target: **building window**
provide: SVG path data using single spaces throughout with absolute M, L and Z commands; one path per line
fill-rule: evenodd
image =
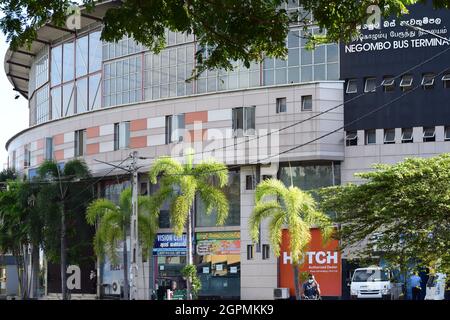
M 402 135 L 401 137 L 402 143 L 412 143 L 413 141 L 413 129 L 411 128 L 402 128 Z
M 31 146 L 30 144 L 26 144 L 24 147 L 24 168 L 28 168 L 31 164 Z
M 374 130 L 366 130 L 365 133 L 365 144 L 367 145 L 372 144 L 376 144 L 376 130 L 372 129 Z
M 400 82 L 400 86 L 404 92 L 405 91 L 411 90 L 413 82 L 413 76 L 409 74 L 407 75 L 403 75 Z
M 246 190 L 254 190 L 255 188 L 255 180 L 253 175 L 246 175 Z
M 446 141 L 450 141 L 450 126 L 446 126 L 445 129 L 445 133 L 444 140 Z
M 277 98 L 276 101 L 276 113 L 282 113 L 286 112 L 286 98 Z
M 435 140 L 435 127 L 424 127 L 423 130 L 423 142 L 434 142 Z
M 444 88 L 450 88 L 450 73 L 446 73 L 442 78 Z
M 302 96 L 302 110 L 305 111 L 311 111 L 312 109 L 312 96 L 310 95 L 306 96 Z
M 387 77 L 384 77 L 382 82 L 381 84 L 383 87 L 384 92 L 391 92 L 395 90 L 395 78 L 390 76 L 385 76 Z
M 253 260 L 254 256 L 254 245 L 250 244 L 251 245 L 247 245 L 247 260 Z
M 241 107 L 233 109 L 233 131 L 235 137 L 240 136 L 247 136 L 255 134 L 255 112 L 256 106 L 250 107 Z
M 395 129 L 384 129 L 384 144 L 394 144 L 395 142 Z
M 357 80 L 355 79 L 349 79 L 347 83 L 346 93 L 348 94 L 357 93 Z
M 45 160 L 53 160 L 53 138 L 51 137 L 47 137 L 45 141 Z
M 263 181 L 267 180 L 272 179 L 272 175 L 263 175 L 262 178 Z
M 263 244 L 262 247 L 262 259 L 265 260 L 269 259 L 270 257 L 270 246 L 267 244 Z
M 357 131 L 348 131 L 346 135 L 346 146 L 356 146 L 357 144 Z
M 135 55 L 130 57 L 110 62 L 104 64 L 104 72 L 103 95 L 104 107 L 133 103 L 142 101 L 142 56 L 138 55 Z
M 185 118 L 184 114 L 180 114 L 178 115 L 174 115 L 166 116 L 166 144 L 179 142 L 183 141 L 184 136 L 185 122 Z
M 365 83 L 364 92 L 375 92 L 376 90 L 376 78 L 372 77 L 365 79 Z
M 36 97 L 35 101 L 36 105 L 36 124 L 39 124 L 47 121 L 50 119 L 49 98 L 49 87 L 50 86 L 46 85 L 39 89 L 36 93 Z
M 424 90 L 425 89 L 431 89 L 435 86 L 434 85 L 435 74 L 431 73 L 426 73 L 428 74 L 424 74 L 422 80 L 421 84 Z
M 17 154 L 15 150 L 14 150 L 12 154 L 12 163 L 11 165 L 12 169 L 16 170 L 17 168 L 18 170 L 16 162 L 17 160 Z
M 74 148 L 76 157 L 82 156 L 85 154 L 86 150 L 86 130 L 77 130 L 79 131 L 75 131 Z
M 130 123 L 128 120 L 127 122 L 123 122 L 117 123 L 114 124 L 114 150 L 125 149 L 129 148 L 130 134 Z

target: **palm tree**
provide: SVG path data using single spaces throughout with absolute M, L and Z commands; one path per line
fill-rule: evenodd
M 214 208 L 217 213 L 217 225 L 223 225 L 228 217 L 229 205 L 225 194 L 219 189 L 228 184 L 228 168 L 223 164 L 212 159 L 201 163 L 194 167 L 193 162 L 193 151 L 190 149 L 185 152 L 186 156 L 184 165 L 177 161 L 169 157 L 162 157 L 156 160 L 149 172 L 149 179 L 151 184 L 156 184 L 160 177 L 160 187 L 158 191 L 151 196 L 151 210 L 158 216 L 161 207 L 167 200 L 170 204 L 170 221 L 176 235 L 181 237 L 185 227 L 187 230 L 187 266 L 193 265 L 192 232 L 192 207 L 197 194 L 205 205 L 206 210 L 206 214 L 211 214 Z M 191 299 L 191 278 L 187 276 L 187 299 Z
M 86 214 L 87 223 L 97 227 L 96 233 L 94 239 L 94 249 L 97 256 L 102 260 L 106 255 L 115 265 L 118 259 L 117 250 L 122 241 L 123 247 L 124 281 L 124 298 L 128 300 L 129 291 L 127 241 L 127 234 L 130 227 L 132 208 L 132 188 L 127 188 L 121 192 L 118 206 L 108 199 L 98 199 L 91 203 L 88 208 Z M 139 218 L 138 230 L 140 243 L 144 256 L 148 254 L 153 244 L 158 228 L 158 216 L 150 214 L 148 210 L 150 200 L 148 196 L 138 196 Z
M 65 300 L 69 297 L 67 296 L 66 275 L 67 261 L 66 234 L 66 211 L 65 202 L 72 191 L 76 192 L 72 186 L 82 179 L 90 178 L 91 175 L 88 167 L 84 161 L 79 159 L 75 159 L 67 162 L 62 169 L 60 167 L 54 160 L 45 160 L 38 168 L 38 174 L 40 179 L 48 181 L 54 187 L 53 190 L 54 196 L 58 199 L 60 212 L 60 254 L 61 276 L 61 289 L 62 299 Z
M 310 194 L 305 192 L 294 186 L 287 187 L 280 181 L 276 179 L 268 179 L 258 184 L 255 194 L 255 206 L 249 221 L 249 227 L 252 240 L 257 243 L 259 236 L 259 228 L 262 221 L 267 218 L 271 218 L 269 225 L 269 238 L 272 249 L 276 257 L 280 257 L 280 248 L 282 240 L 282 231 L 286 228 L 288 229 L 294 272 L 294 279 L 296 298 L 300 300 L 299 279 L 299 273 L 298 268 L 311 239 L 310 228 L 317 227 L 321 229 L 323 240 L 328 241 L 332 234 L 334 229 L 331 221 L 328 216 L 316 209 L 316 203 L 314 199 Z

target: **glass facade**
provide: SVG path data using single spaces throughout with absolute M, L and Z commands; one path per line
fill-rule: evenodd
M 236 232 L 204 232 L 196 234 L 196 248 L 195 263 L 197 267 L 197 273 L 203 286 L 199 293 L 199 298 L 240 298 L 240 232 Z
M 49 119 L 56 119 L 93 110 L 100 107 L 101 103 L 101 80 L 102 54 L 102 43 L 100 40 L 101 31 L 94 31 L 62 44 L 55 46 L 51 48 L 51 57 L 50 80 L 51 89 L 49 93 L 51 109 Z
M 230 71 L 218 70 L 208 70 L 199 75 L 198 79 L 187 82 L 195 68 L 195 50 L 202 50 L 196 44 L 194 36 L 167 31 L 167 47 L 158 54 L 154 54 L 131 38 L 125 37 L 116 43 L 107 43 L 100 40 L 100 30 L 88 32 L 50 48 L 46 47 L 38 54 L 30 72 L 31 78 L 28 92 L 34 93 L 49 81 L 48 96 L 48 109 L 46 113 L 41 110 L 35 112 L 36 106 L 30 106 L 30 125 L 86 112 L 100 108 L 173 97 L 265 86 L 339 79 L 339 53 L 337 44 L 319 45 L 312 51 L 306 49 L 305 33 L 319 34 L 319 28 L 311 27 L 307 32 L 298 27 L 293 26 L 286 40 L 288 55 L 286 60 L 267 58 L 261 63 L 252 63 L 248 69 L 240 62 L 233 62 L 235 69 Z M 288 10 L 296 10 L 296 3 L 288 5 Z M 35 96 L 31 93 L 30 104 Z M 205 48 L 205 55 L 209 54 Z
M 263 65 L 263 85 L 275 85 L 313 81 L 328 80 L 339 80 L 339 48 L 337 44 L 326 44 L 316 46 L 314 50 L 308 50 L 306 47 L 306 36 L 309 34 L 319 34 L 319 28 L 312 28 L 307 31 L 300 29 L 294 29 L 290 30 L 287 38 L 288 56 L 287 60 L 268 58 L 265 59 Z
M 303 190 L 314 190 L 319 188 L 331 186 L 340 184 L 340 163 L 336 162 L 322 162 L 312 163 L 307 162 L 303 163 L 291 163 L 291 165 L 284 163 L 280 165 L 279 174 L 279 178 L 286 185 L 290 185 L 292 180 L 293 185 Z
M 104 68 L 104 85 L 103 89 L 104 107 L 112 106 L 137 102 L 142 100 L 142 55 L 135 55 L 130 57 L 105 63 Z

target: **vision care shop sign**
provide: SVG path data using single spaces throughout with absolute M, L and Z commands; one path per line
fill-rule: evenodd
M 321 234 L 319 229 L 311 229 L 311 241 L 307 251 L 303 260 L 303 264 L 299 268 L 300 272 L 306 272 L 314 274 L 315 278 L 320 286 L 322 296 L 341 296 L 341 281 L 342 277 L 341 272 L 341 256 L 338 250 L 338 240 L 331 239 L 324 247 Z M 295 296 L 294 274 L 290 249 L 289 231 L 285 229 L 282 234 L 281 254 L 279 260 L 279 277 L 280 287 L 289 288 L 291 296 Z
M 178 236 L 172 233 L 158 233 L 153 247 L 153 255 L 164 256 L 177 256 L 186 255 L 186 247 L 187 241 L 186 234 L 181 235 L 183 236 Z
M 391 50 L 396 50 L 433 47 L 448 46 L 450 42 L 442 38 L 449 38 L 448 28 L 449 24 L 449 14 L 443 10 L 427 10 L 423 12 L 416 7 L 412 7 L 410 14 L 404 15 L 398 18 L 391 18 L 372 25 L 362 25 L 361 32 L 357 39 L 351 43 L 344 45 L 344 54 L 351 54 L 369 52 L 377 52 Z M 430 32 L 441 37 L 436 37 L 427 32 Z M 417 28 L 415 29 L 405 26 L 407 25 Z

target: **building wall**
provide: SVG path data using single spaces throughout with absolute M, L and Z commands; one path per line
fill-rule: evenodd
M 318 82 L 298 85 L 290 85 L 208 94 L 186 98 L 174 98 L 119 107 L 107 108 L 53 121 L 27 129 L 12 138 L 8 146 L 10 158 L 15 150 L 19 171 L 23 172 L 24 146 L 29 143 L 31 147 L 31 167 L 37 167 L 44 159 L 46 137 L 53 137 L 54 149 L 54 157 L 56 161 L 67 161 L 74 158 L 74 131 L 83 129 L 87 129 L 86 153 L 83 157 L 96 175 L 100 175 L 111 168 L 95 160 L 117 163 L 126 158 L 132 150 L 138 150 L 140 156 L 152 158 L 164 155 L 178 156 L 186 146 L 192 146 L 197 151 L 206 151 L 221 148 L 212 155 L 218 160 L 230 164 L 255 163 L 288 148 L 316 138 L 323 134 L 342 126 L 342 107 L 298 125 L 271 136 L 271 143 L 265 137 L 245 143 L 244 138 L 232 138 L 232 108 L 246 106 L 256 106 L 256 133 L 263 136 L 271 130 L 275 130 L 312 116 L 331 107 L 337 106 L 342 103 L 342 82 Z M 279 157 L 278 160 L 343 159 L 343 133 L 334 133 L 326 138 Z M 185 113 L 186 125 L 183 143 L 165 144 L 165 116 Z M 114 123 L 130 120 L 130 148 L 114 151 Z M 313 95 L 313 111 L 301 111 L 301 98 L 306 95 Z M 278 97 L 287 97 L 287 113 L 276 114 L 276 101 Z M 149 167 L 151 159 L 144 164 L 143 172 Z M 211 156 L 211 152 L 203 152 L 203 159 Z M 268 152 L 267 143 L 274 147 L 272 153 Z M 237 148 L 230 147 L 237 143 Z M 271 161 L 277 161 L 275 156 Z M 197 156 L 196 161 L 202 160 Z
M 436 142 L 422 142 L 423 132 L 423 127 L 413 127 L 413 137 L 415 142 L 411 143 L 401 143 L 401 128 L 396 129 L 396 144 L 383 144 L 383 129 L 376 129 L 376 144 L 364 145 L 364 130 L 358 130 L 358 145 L 345 147 L 345 160 L 342 164 L 342 183 L 359 183 L 364 182 L 353 174 L 372 170 L 372 166 L 379 163 L 388 164 L 394 164 L 400 162 L 409 157 L 431 157 L 450 152 L 450 141 L 444 141 L 444 126 L 436 126 Z

